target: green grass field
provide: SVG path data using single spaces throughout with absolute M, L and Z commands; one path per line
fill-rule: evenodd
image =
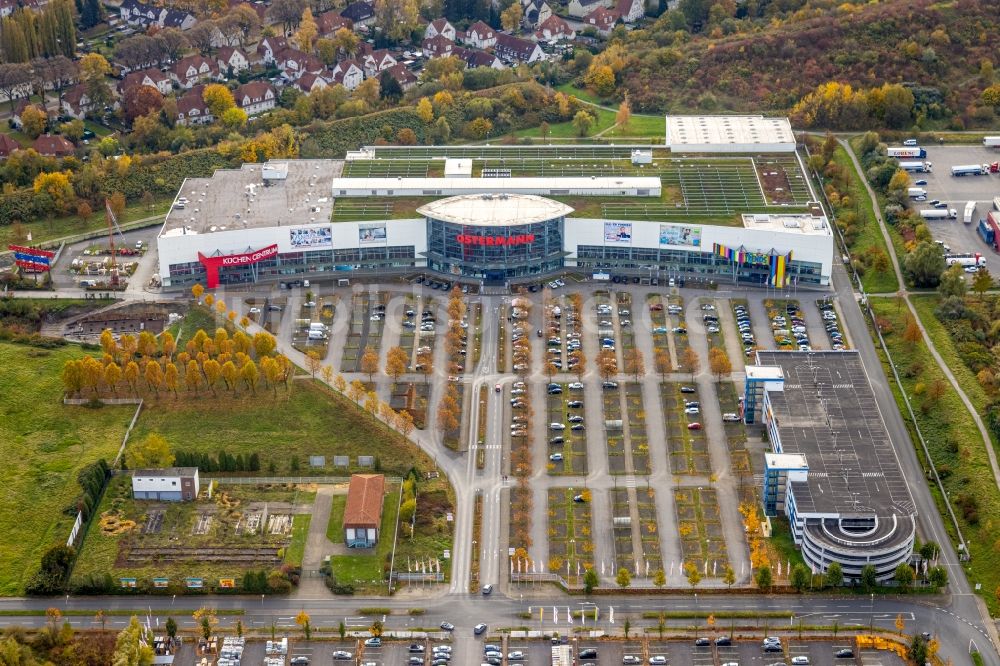
M 236 397 L 221 389 L 216 397 L 203 393 L 198 396 L 181 391 L 179 399 L 165 393 L 148 401 L 132 435 L 137 442 L 153 431 L 163 435 L 175 450 L 204 452 L 214 456 L 222 449 L 234 455 L 256 453 L 260 456 L 262 473 L 267 473 L 270 463 L 274 463 L 277 474 L 298 473 L 292 469 L 293 457 L 304 468 L 310 455 L 325 455 L 330 466 L 334 455 L 351 456 L 352 471 L 362 471 L 354 465 L 358 455 L 373 455 L 380 461 L 382 470 L 388 474 L 401 475 L 414 466 L 423 470 L 433 469 L 433 462 L 414 445 L 401 443 L 398 433 L 390 434 L 385 427 L 335 392 L 311 381 L 290 381 L 290 389 L 278 388 L 276 397 L 272 391 L 259 389 L 257 397 L 245 392 Z M 311 469 L 310 474 L 334 474 L 335 469 Z
M 332 507 L 327 529 L 327 537 L 329 541 L 336 544 L 343 543 L 343 516 L 346 505 L 347 496 L 343 494 L 332 496 Z
M 977 508 L 975 520 L 966 520 L 961 509 L 955 506 L 972 558 L 964 567 L 971 584 L 982 583 L 984 600 L 994 615 L 1000 608 L 995 592 L 1000 584 L 1000 552 L 996 547 L 996 530 L 1000 525 L 1000 499 L 984 445 L 971 416 L 923 344 L 911 344 L 903 339 L 908 309 L 893 298 L 874 298 L 870 300 L 877 315 L 891 326 L 892 331 L 884 336 L 912 404 L 921 430 L 952 502 L 972 501 Z M 973 378 L 966 383 L 966 372 L 943 328 L 932 316 L 933 298 L 917 299 L 921 318 L 940 353 L 975 401 L 978 385 Z M 932 483 L 931 490 L 939 504 L 945 501 Z M 952 522 L 946 518 L 944 523 L 949 532 L 953 532 Z M 940 396 L 930 396 L 936 386 L 941 386 Z M 921 459 L 923 455 L 915 435 L 911 432 Z M 897 396 L 902 412 L 907 415 L 901 397 Z
M 0 404 L 0 441 L 5 461 L 0 480 L 4 507 L 0 514 L 0 531 L 4 536 L 0 549 L 0 595 L 20 595 L 27 579 L 34 573 L 43 552 L 52 545 L 66 541 L 75 518 L 62 512 L 80 493 L 75 477 L 82 467 L 102 457 L 110 462 L 116 454 L 134 410 L 130 407 L 107 407 L 96 409 L 63 406 L 60 374 L 64 361 L 82 356 L 81 350 L 73 345 L 49 351 L 0 342 L 0 391 L 4 397 Z
M 49 219 L 24 222 L 21 227 L 25 233 L 31 232 L 31 243 L 38 243 L 69 236 L 107 229 L 107 223 L 102 209 L 95 211 L 85 224 L 76 214 Z M 173 199 L 165 198 L 155 202 L 151 208 L 139 203 L 126 206 L 125 212 L 118 221 L 120 225 L 153 216 L 163 216 L 169 209 Z M 2 225 L 0 229 L 0 245 L 5 248 L 7 244 L 15 242 L 15 228 L 11 225 Z
M 311 515 L 296 515 L 293 517 L 292 536 L 292 540 L 286 552 L 285 559 L 286 563 L 298 566 L 302 564 L 303 557 L 311 520 Z
M 548 137 L 554 139 L 579 139 L 586 141 L 588 137 L 592 137 L 602 131 L 611 127 L 615 124 L 615 112 L 591 106 L 587 106 L 584 110 L 594 116 L 596 121 L 590 129 L 586 137 L 580 137 L 579 132 L 571 121 L 550 124 Z M 520 137 L 543 138 L 540 126 L 516 131 L 515 136 Z

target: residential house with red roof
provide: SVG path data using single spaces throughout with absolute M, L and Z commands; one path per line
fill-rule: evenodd
M 576 35 L 575 31 L 566 20 L 558 16 L 552 15 L 540 24 L 534 35 L 535 39 L 539 41 L 553 42 L 561 40 L 570 40 L 574 39 Z
M 617 11 L 609 10 L 603 7 L 598 7 L 585 17 L 583 21 L 585 25 L 594 27 L 601 37 L 607 37 L 614 28 L 619 18 Z
M 234 99 L 237 105 L 249 116 L 260 114 L 275 108 L 277 99 L 277 95 L 273 87 L 267 81 L 253 81 L 242 85 L 234 91 Z
M 21 147 L 19 143 L 8 135 L 0 132 L 0 159 L 5 159 L 11 155 L 15 151 L 21 149 Z
M 466 32 L 465 43 L 476 48 L 485 49 L 493 47 L 497 42 L 497 32 L 491 27 L 482 21 L 475 21 Z
M 512 36 L 505 33 L 497 33 L 494 49 L 495 54 L 506 61 L 513 62 L 532 63 L 544 58 L 544 53 L 536 42 Z
M 34 142 L 32 146 L 38 153 L 44 156 L 55 157 L 61 158 L 73 155 L 75 150 L 73 144 L 65 138 L 59 135 L 41 134 Z
M 250 69 L 250 62 L 248 56 L 241 49 L 234 47 L 227 46 L 220 48 L 216 56 L 216 60 L 219 71 L 228 77 Z
M 438 18 L 428 24 L 425 30 L 424 39 L 430 39 L 437 36 L 441 36 L 453 42 L 456 38 L 456 31 L 453 25 L 445 18 Z
M 144 85 L 155 87 L 161 94 L 166 95 L 170 93 L 172 89 L 172 80 L 169 75 L 155 68 L 149 68 L 142 70 L 133 72 L 127 75 L 118 85 L 119 94 L 123 94 L 130 88 L 140 85 Z
M 170 69 L 170 75 L 181 87 L 189 89 L 201 82 L 218 77 L 219 73 L 218 64 L 199 54 L 183 57 Z

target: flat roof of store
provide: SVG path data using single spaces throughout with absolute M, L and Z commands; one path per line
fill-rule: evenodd
M 589 191 L 595 196 L 607 195 L 614 196 L 622 190 L 633 189 L 644 189 L 650 192 L 649 196 L 658 196 L 662 185 L 660 178 L 645 176 L 527 176 L 494 178 L 490 177 L 398 177 L 335 178 L 332 184 L 333 191 L 347 192 L 339 196 L 368 196 L 368 192 L 411 191 L 471 194 L 501 192 L 566 190 Z
M 560 202 L 536 195 L 512 194 L 469 194 L 455 196 L 430 202 L 417 209 L 417 213 L 423 216 L 452 223 L 480 226 L 500 226 L 536 223 L 568 215 L 573 212 L 573 208 Z
M 278 160 L 264 165 L 255 163 L 245 164 L 239 169 L 219 169 L 209 178 L 187 178 L 176 195 L 187 199 L 182 210 L 173 206 L 166 217 L 161 236 L 188 234 L 202 234 L 242 228 L 300 225 L 330 221 L 333 208 L 332 181 L 342 173 L 342 160 L 304 160 Z M 264 169 L 282 176 L 264 185 Z
M 832 232 L 826 217 L 822 215 L 814 215 L 810 213 L 803 213 L 795 214 L 783 213 L 771 214 L 766 213 L 762 214 L 742 214 L 742 222 L 744 227 L 750 229 L 777 231 L 788 233 L 798 232 L 804 235 L 817 235 L 830 236 Z
M 666 145 L 674 150 L 681 149 L 687 145 L 695 146 L 708 145 L 752 145 L 795 144 L 795 138 L 787 118 L 766 118 L 760 115 L 723 115 L 719 116 L 687 115 L 667 115 L 666 120 Z
M 809 466 L 807 482 L 792 483 L 798 514 L 813 514 L 870 516 L 911 515 L 916 509 L 892 443 L 876 402 L 874 393 L 858 351 L 805 352 L 757 351 L 758 365 L 780 367 L 785 377 L 784 390 L 767 392 L 784 454 L 803 454 Z

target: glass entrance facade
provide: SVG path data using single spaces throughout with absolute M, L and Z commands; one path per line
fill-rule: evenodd
M 564 218 L 560 217 L 536 223 L 515 225 L 468 225 L 427 218 L 427 266 L 433 271 L 493 281 L 502 281 L 514 278 L 550 272 L 562 268 L 565 254 L 563 250 Z

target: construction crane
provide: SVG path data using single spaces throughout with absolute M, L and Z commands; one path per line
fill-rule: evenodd
M 109 200 L 105 199 L 106 218 L 108 223 L 109 241 L 109 245 L 111 260 L 109 285 L 113 290 L 119 287 L 119 276 L 116 258 L 116 251 L 114 237 L 116 229 L 121 236 L 122 234 L 118 225 L 117 220 Z

